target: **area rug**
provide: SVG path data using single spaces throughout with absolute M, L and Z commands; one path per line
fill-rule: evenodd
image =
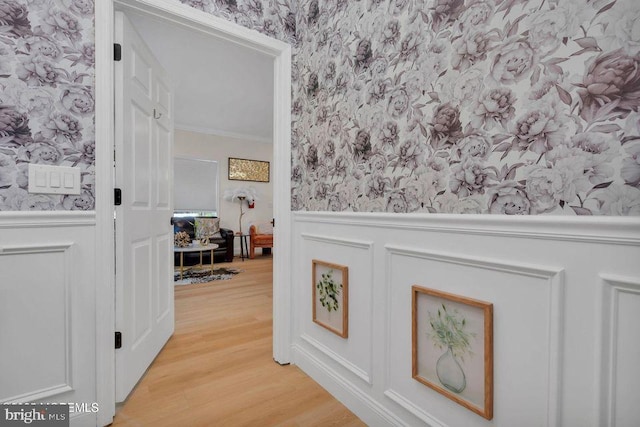
M 184 272 L 182 280 L 179 272 L 174 272 L 174 285 L 182 285 L 204 283 L 219 280 L 226 280 L 230 279 L 235 275 L 243 271 L 242 270 L 233 268 L 218 268 L 213 270 L 213 275 L 210 270 L 189 270 Z

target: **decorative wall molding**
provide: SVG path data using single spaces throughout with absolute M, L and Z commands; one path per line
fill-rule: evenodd
M 394 414 L 369 395 L 338 374 L 329 366 L 321 361 L 306 349 L 296 344 L 292 344 L 292 349 L 295 363 L 299 366 L 315 380 L 319 383 L 348 407 L 353 410 L 354 407 L 359 407 L 367 411 L 366 414 L 370 417 L 363 417 L 363 414 L 356 411 L 356 415 L 365 418 L 362 420 L 372 425 L 380 426 L 385 425 L 396 427 L 408 427 L 408 424 Z M 371 422 L 374 416 L 377 422 Z
M 640 295 L 640 279 L 604 273 L 599 275 L 602 282 L 601 314 L 598 324 L 601 325 L 600 338 L 599 373 L 598 378 L 599 382 L 597 406 L 599 411 L 599 424 L 615 427 L 616 376 L 618 351 L 619 305 L 619 299 L 625 294 Z
M 0 403 L 7 403 L 9 404 L 16 403 L 33 402 L 47 398 L 51 398 L 62 394 L 70 392 L 74 390 L 70 385 L 66 384 L 62 384 L 50 387 L 32 391 L 21 395 L 13 396 L 9 398 L 4 400 L 0 400 Z
M 65 352 L 64 375 L 64 382 L 47 387 L 42 388 L 18 395 L 0 399 L 0 403 L 12 403 L 29 402 L 49 398 L 73 391 L 73 377 L 72 373 L 74 368 L 72 353 L 72 320 L 73 310 L 71 286 L 72 280 L 70 276 L 72 263 L 70 248 L 75 244 L 72 242 L 60 242 L 56 243 L 19 245 L 0 246 L 0 257 L 12 255 L 28 255 L 48 253 L 62 253 L 64 261 L 63 277 L 64 303 L 64 307 L 59 307 L 64 313 L 64 336 L 63 336 Z
M 95 211 L 19 211 L 6 212 L 0 212 L 0 229 L 7 228 L 15 229 L 16 228 L 42 228 L 65 227 L 88 226 L 95 226 L 96 222 L 96 216 Z
M 549 310 L 548 315 L 550 327 L 549 329 L 548 390 L 547 406 L 548 410 L 548 426 L 552 427 L 560 425 L 560 417 L 562 381 L 563 337 L 562 333 L 564 326 L 563 316 L 564 298 L 564 269 L 552 266 L 543 266 L 521 263 L 508 263 L 495 259 L 457 255 L 441 251 L 430 251 L 408 247 L 392 245 L 385 245 L 386 253 L 386 272 L 387 301 L 391 301 L 391 280 L 393 276 L 391 259 L 393 255 L 405 256 L 508 273 L 537 278 L 545 279 L 549 286 Z M 389 384 L 390 375 L 390 350 L 388 345 L 385 354 L 386 363 L 384 384 L 385 394 L 409 411 L 425 421 L 431 417 L 420 411 L 416 412 L 415 405 L 404 405 L 408 400 L 399 393 L 391 388 Z M 390 343 L 391 319 L 391 312 L 387 310 L 385 331 L 386 343 Z
M 439 232 L 444 233 L 467 234 L 500 237 L 522 238 L 580 242 L 587 243 L 604 243 L 622 245 L 640 245 L 640 217 L 593 217 L 527 216 L 481 215 L 365 213 L 342 212 L 309 212 L 299 211 L 293 213 L 294 221 L 299 222 L 326 223 L 338 225 Z
M 336 245 L 365 250 L 369 252 L 369 257 L 368 262 L 371 270 L 374 266 L 374 254 L 373 250 L 374 242 L 370 241 L 357 240 L 353 239 L 347 239 L 307 233 L 300 233 L 302 239 L 328 245 Z M 373 383 L 372 375 L 371 371 L 367 372 L 362 370 L 327 348 L 327 350 L 336 356 L 335 360 L 346 368 L 350 370 L 370 385 Z M 368 308 L 370 321 L 369 324 L 369 337 L 373 337 L 373 280 L 369 280 L 368 285 L 372 296 L 370 299 Z M 368 348 L 369 366 L 373 366 L 373 339 L 370 339 Z M 318 345 L 323 346 L 318 341 L 314 340 Z M 325 352 L 328 356 L 334 358 L 331 354 Z M 347 364 L 343 364 L 339 359 L 343 360 Z M 374 277 L 373 271 L 371 271 L 371 277 Z M 321 348 L 317 348 L 321 351 L 325 351 Z
M 338 354 L 307 334 L 302 334 L 300 338 L 330 358 L 361 379 L 367 384 L 372 385 L 370 373 L 350 362 Z
M 384 393 L 385 396 L 393 401 L 411 413 L 418 418 L 431 427 L 447 427 L 447 425 L 443 423 L 439 420 L 433 417 L 422 410 L 407 399 L 393 390 L 386 390 Z
M 373 247 L 373 242 L 369 241 L 365 241 L 332 237 L 320 235 L 305 233 L 301 233 L 300 235 L 304 240 L 314 241 L 322 243 L 353 247 L 356 248 L 369 250 Z
M 41 253 L 64 252 L 74 244 L 72 243 L 60 243 L 56 244 L 50 244 L 32 245 L 34 244 L 24 245 L 0 246 L 0 255 L 33 254 Z
M 525 276 L 548 279 L 562 273 L 563 269 L 558 267 L 544 267 L 531 264 L 519 263 L 507 263 L 500 260 L 479 257 L 463 256 L 441 251 L 429 251 L 402 246 L 390 245 L 385 245 L 388 254 L 393 254 L 444 262 L 448 263 L 516 274 Z

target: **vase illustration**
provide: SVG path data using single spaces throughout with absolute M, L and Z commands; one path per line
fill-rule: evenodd
M 436 364 L 436 372 L 439 380 L 446 388 L 456 393 L 461 393 L 466 387 L 466 378 L 463 370 L 453 354 L 451 347 L 448 347 L 447 351 L 440 356 Z

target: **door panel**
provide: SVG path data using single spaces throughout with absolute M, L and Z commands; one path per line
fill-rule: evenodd
M 132 250 L 131 269 L 132 277 L 131 283 L 136 283 L 132 294 L 133 300 L 131 305 L 136 315 L 132 317 L 132 329 L 134 333 L 134 338 L 133 347 L 135 348 L 151 329 L 151 320 L 152 288 L 150 269 L 152 260 L 150 239 L 146 239 L 142 241 L 132 243 Z
M 150 187 L 151 183 L 150 174 L 151 146 L 152 140 L 151 136 L 152 130 L 152 119 L 144 110 L 134 103 L 131 107 L 133 116 L 131 123 L 135 126 L 133 130 L 133 137 L 131 141 L 133 158 L 131 163 L 135 166 L 136 170 L 134 175 L 130 177 L 133 181 L 131 197 L 131 202 L 133 207 L 141 207 L 148 208 L 150 203 Z
M 166 316 L 172 315 L 173 291 L 172 293 L 173 287 L 168 287 L 158 292 L 157 301 L 157 308 L 156 313 L 158 313 L 156 320 L 156 322 L 162 322 Z M 173 261 L 173 239 L 164 235 L 157 237 L 157 252 L 161 260 L 168 258 Z M 172 276 L 173 262 L 170 263 L 159 263 L 156 265 L 158 277 L 165 275 Z
M 124 401 L 173 332 L 174 326 L 173 278 L 171 269 L 173 265 L 173 230 L 170 224 L 173 208 L 172 180 L 173 166 L 173 101 L 170 84 L 164 72 L 142 40 L 135 31 L 124 14 L 117 12 L 116 17 L 116 41 L 122 45 L 122 60 L 116 63 L 116 187 L 123 189 L 122 205 L 116 207 L 116 330 L 122 332 L 122 348 L 116 351 L 116 401 Z
M 156 204 L 156 208 L 165 210 L 172 214 L 173 208 L 169 197 L 171 193 L 173 185 L 172 178 L 173 163 L 172 140 L 173 137 L 171 128 L 166 127 L 163 121 L 159 119 L 157 129 L 158 134 L 157 136 L 159 144 L 157 152 L 156 160 L 158 167 Z M 173 243 L 171 243 L 171 250 L 173 247 Z

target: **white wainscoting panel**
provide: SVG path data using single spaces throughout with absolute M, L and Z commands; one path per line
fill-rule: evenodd
M 640 415 L 637 398 L 640 394 L 640 342 L 636 331 L 640 321 L 640 218 L 577 218 L 543 217 L 509 218 L 492 215 L 396 215 L 380 213 L 297 212 L 293 214 L 292 243 L 292 351 L 294 362 L 371 426 L 497 427 L 570 427 L 635 426 Z M 489 421 L 411 378 L 411 288 L 414 284 L 491 302 L 494 310 L 494 418 Z M 345 340 L 311 323 L 311 260 L 315 258 L 349 266 L 350 304 L 363 304 L 358 316 L 350 310 L 349 337 Z
M 350 409 L 358 414 L 367 425 L 372 426 L 404 427 L 409 425 L 379 402 L 373 398 L 369 392 L 365 391 L 338 373 L 326 363 L 321 360 L 314 353 L 299 345 L 293 343 L 292 350 L 297 357 L 297 365 L 315 379 L 322 386 L 330 392 L 337 398 L 349 405 Z
M 86 212 L 13 212 L 0 214 L 0 402 L 55 402 L 96 403 L 95 278 L 95 214 Z M 96 414 L 75 412 L 71 416 L 71 426 L 96 426 Z
M 373 309 L 372 302 L 372 264 L 373 242 L 356 239 L 346 239 L 332 235 L 321 235 L 310 233 L 302 233 L 302 279 L 300 283 L 300 298 L 307 303 L 299 305 L 301 319 L 299 336 L 303 344 L 310 345 L 318 352 L 329 358 L 367 384 L 372 384 L 372 356 L 373 352 L 372 341 L 373 334 L 371 317 Z M 311 276 L 313 259 L 349 266 L 348 275 L 348 302 L 349 336 L 345 339 L 312 322 L 312 287 Z
M 612 427 L 621 427 L 637 425 L 640 419 L 640 407 L 638 399 L 640 395 L 640 373 L 637 368 L 640 361 L 640 334 L 638 330 L 640 323 L 640 278 L 633 279 L 610 274 L 602 274 L 603 287 L 602 310 L 602 362 L 600 396 L 600 405 L 601 409 L 600 424 Z
M 332 350 L 320 342 L 307 334 L 303 334 L 299 337 L 304 341 L 333 360 L 338 363 L 368 384 L 372 383 L 370 376 L 370 374 Z
M 562 269 L 555 266 L 540 266 L 506 263 L 496 259 L 458 256 L 440 251 L 427 251 L 414 248 L 387 245 L 387 278 L 388 302 L 387 329 L 387 369 L 385 395 L 416 415 L 426 423 L 435 424 L 433 419 L 444 419 L 446 415 L 451 425 L 471 425 L 479 416 L 469 411 L 459 411 L 459 405 L 413 379 L 411 372 L 411 286 L 417 285 L 492 303 L 494 316 L 494 375 L 496 379 L 509 378 L 509 381 L 494 381 L 494 401 L 499 402 L 494 409 L 494 418 L 507 425 L 532 426 L 558 426 L 558 410 L 560 382 L 559 369 L 562 358 L 560 335 L 563 326 L 560 308 L 562 304 Z M 419 410 L 420 402 L 431 401 L 430 414 Z
M 0 321 L 2 336 L 2 355 L 0 359 L 0 369 L 3 373 L 1 401 L 8 402 L 31 401 L 55 396 L 73 390 L 72 377 L 71 324 L 72 312 L 70 284 L 72 279 L 70 268 L 70 250 L 72 243 L 11 246 L 0 247 L 0 272 L 16 272 L 16 279 L 0 280 Z M 47 356 L 47 363 L 42 363 L 41 357 L 44 352 Z

